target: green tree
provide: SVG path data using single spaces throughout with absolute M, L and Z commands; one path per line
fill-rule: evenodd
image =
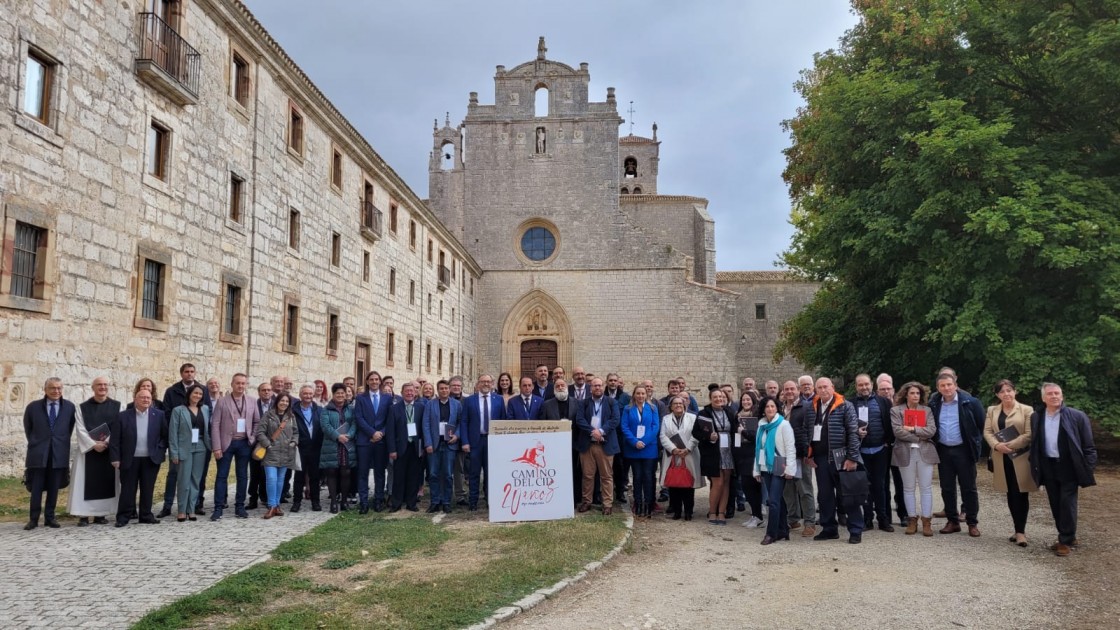
M 819 54 L 796 86 L 806 103 L 785 126 L 792 138 L 784 174 L 793 198 L 795 237 L 782 258 L 787 267 L 823 284 L 813 303 L 786 324 L 774 355 L 789 355 L 824 372 L 849 377 L 864 370 L 886 370 L 901 378 L 929 382 L 941 364 L 956 367 L 963 385 L 991 402 L 990 387 L 1000 378 L 1012 378 L 1032 403 L 1038 401 L 1037 386 L 1046 379 L 1062 383 L 1069 403 L 1081 407 L 1115 431 L 1120 424 L 1120 0 L 1045 1 L 999 0 L 854 0 L 859 23 L 842 38 L 839 49 Z

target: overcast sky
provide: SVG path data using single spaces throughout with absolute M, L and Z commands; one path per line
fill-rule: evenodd
M 538 36 L 545 35 L 549 58 L 574 66 L 589 62 L 591 100 L 604 102 L 608 85 L 616 88 L 623 136 L 630 130 L 629 101 L 633 101 L 634 134 L 648 136 L 655 121 L 661 146 L 659 193 L 704 196 L 716 221 L 718 270 L 770 270 L 790 239 L 788 191 L 781 177 L 788 138 L 779 123 L 793 116 L 800 102 L 792 87 L 802 69 L 811 66 L 813 53 L 836 47 L 838 38 L 856 22 L 847 2 L 839 0 L 656 2 L 651 0 L 536 2 L 528 0 L 474 1 L 245 0 L 268 31 L 422 199 L 427 196 L 432 121 L 449 111 L 453 127 L 465 116 L 469 92 L 478 91 L 481 104 L 492 104 L 495 65 L 512 67 L 535 58 Z

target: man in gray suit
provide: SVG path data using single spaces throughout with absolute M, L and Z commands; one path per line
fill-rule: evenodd
M 28 445 L 25 463 L 30 493 L 29 521 L 23 529 L 28 530 L 36 528 L 43 509 L 43 493 L 46 492 L 46 500 L 44 524 L 52 528 L 60 527 L 55 515 L 58 492 L 70 463 L 70 443 L 78 412 L 74 404 L 62 399 L 63 385 L 59 377 L 50 377 L 44 384 L 44 398 L 30 403 L 25 410 L 23 422 Z

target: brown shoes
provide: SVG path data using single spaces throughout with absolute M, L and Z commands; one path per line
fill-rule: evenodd
M 262 515 L 262 519 L 270 519 L 276 515 L 277 508 L 270 508 Z
M 577 509 L 579 513 L 583 513 L 588 511 L 590 507 L 589 503 L 585 502 L 582 502 Z
M 970 537 L 980 537 L 981 533 L 976 525 L 968 525 L 968 533 Z
M 926 537 L 932 537 L 934 532 L 933 531 L 931 522 L 931 518 L 923 517 L 921 518 L 922 528 L 922 535 Z
M 1060 557 L 1066 557 L 1070 555 L 1071 551 L 1071 547 L 1065 544 L 1061 543 L 1056 543 L 1053 547 L 1056 555 Z
M 794 520 L 789 522 L 789 529 L 793 530 L 794 529 L 798 529 L 802 527 L 801 521 L 798 520 Z
M 602 512 L 603 516 L 611 516 L 613 512 L 613 511 L 612 507 L 603 507 Z
M 960 524 L 955 522 L 949 521 L 938 533 L 944 534 L 959 533 L 961 530 Z
M 815 527 L 811 524 L 806 523 L 802 530 L 802 537 L 813 537 L 816 533 Z
M 915 517 L 909 517 L 905 531 L 905 535 L 913 535 L 917 533 L 918 523 L 918 519 Z

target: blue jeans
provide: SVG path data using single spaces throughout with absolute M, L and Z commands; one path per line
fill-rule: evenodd
M 635 505 L 640 508 L 649 503 L 648 507 L 652 509 L 652 504 L 656 499 L 656 491 L 654 473 L 657 460 L 653 458 L 630 458 L 629 461 L 633 476 L 633 490 L 632 497 Z
M 228 478 L 231 465 L 235 465 L 236 486 L 235 505 L 237 511 L 244 510 L 248 479 L 248 463 L 251 456 L 251 447 L 248 439 L 232 440 L 229 446 L 222 454 L 222 458 L 218 460 L 218 469 L 215 484 L 215 507 L 214 514 L 220 516 L 222 512 L 222 506 L 226 505 L 228 489 Z
M 762 486 L 766 492 L 768 512 L 766 535 L 775 539 L 789 537 L 789 525 L 787 505 L 784 499 L 784 490 L 786 481 L 783 477 L 766 472 L 761 472 Z
M 287 467 L 264 466 L 266 491 L 268 504 L 269 508 L 275 508 L 279 506 L 284 483 L 284 479 L 287 471 Z
M 431 505 L 444 505 L 450 507 L 452 494 L 453 480 L 453 465 L 456 459 L 457 452 L 450 449 L 446 443 L 441 439 L 438 447 L 431 453 L 427 455 L 431 498 Z

